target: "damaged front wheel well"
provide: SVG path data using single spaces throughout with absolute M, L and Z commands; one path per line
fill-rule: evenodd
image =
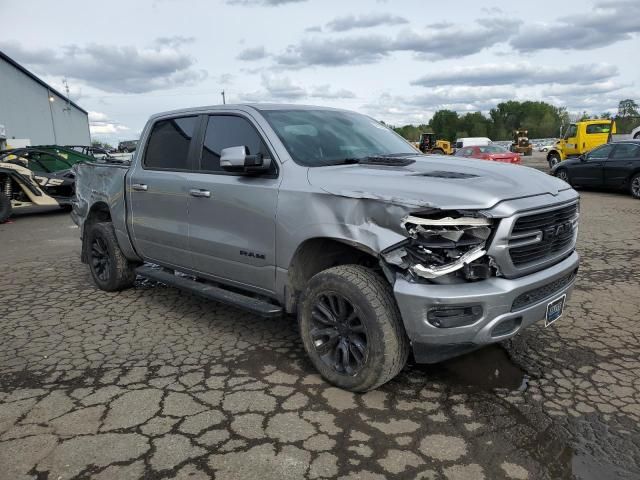
M 295 313 L 299 296 L 309 280 L 318 273 L 329 268 L 341 265 L 352 264 L 362 265 L 374 269 L 379 268 L 379 261 L 374 252 L 361 245 L 348 244 L 342 241 L 329 238 L 313 238 L 305 241 L 298 247 L 290 263 L 288 271 L 288 283 L 286 292 L 285 305 L 287 312 Z

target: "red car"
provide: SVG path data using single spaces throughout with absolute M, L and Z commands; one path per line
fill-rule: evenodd
M 506 163 L 521 164 L 521 158 L 519 154 L 510 151 L 503 147 L 496 145 L 487 145 L 483 146 L 472 146 L 461 148 L 456 151 L 455 156 L 488 160 L 502 162 Z

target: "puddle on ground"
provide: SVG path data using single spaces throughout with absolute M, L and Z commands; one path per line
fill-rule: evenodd
M 416 365 L 412 367 L 424 371 L 426 375 L 440 379 L 444 382 L 450 384 L 462 385 L 481 390 L 506 389 L 523 391 L 527 389 L 529 380 L 529 375 L 509 357 L 505 349 L 498 345 L 491 345 L 467 354 L 435 365 Z

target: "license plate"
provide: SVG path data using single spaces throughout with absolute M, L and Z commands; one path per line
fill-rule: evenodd
M 566 293 L 560 297 L 554 300 L 547 305 L 547 309 L 545 321 L 545 327 L 550 325 L 554 322 L 561 317 L 563 310 L 566 298 Z

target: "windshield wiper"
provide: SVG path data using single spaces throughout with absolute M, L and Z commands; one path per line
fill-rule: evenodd
M 355 158 L 355 157 L 340 159 L 327 164 L 328 165 L 364 164 L 371 165 L 406 166 L 416 162 L 415 160 L 408 158 L 404 158 L 407 156 L 411 156 L 411 153 L 398 153 L 394 154 L 390 154 L 374 155 Z

